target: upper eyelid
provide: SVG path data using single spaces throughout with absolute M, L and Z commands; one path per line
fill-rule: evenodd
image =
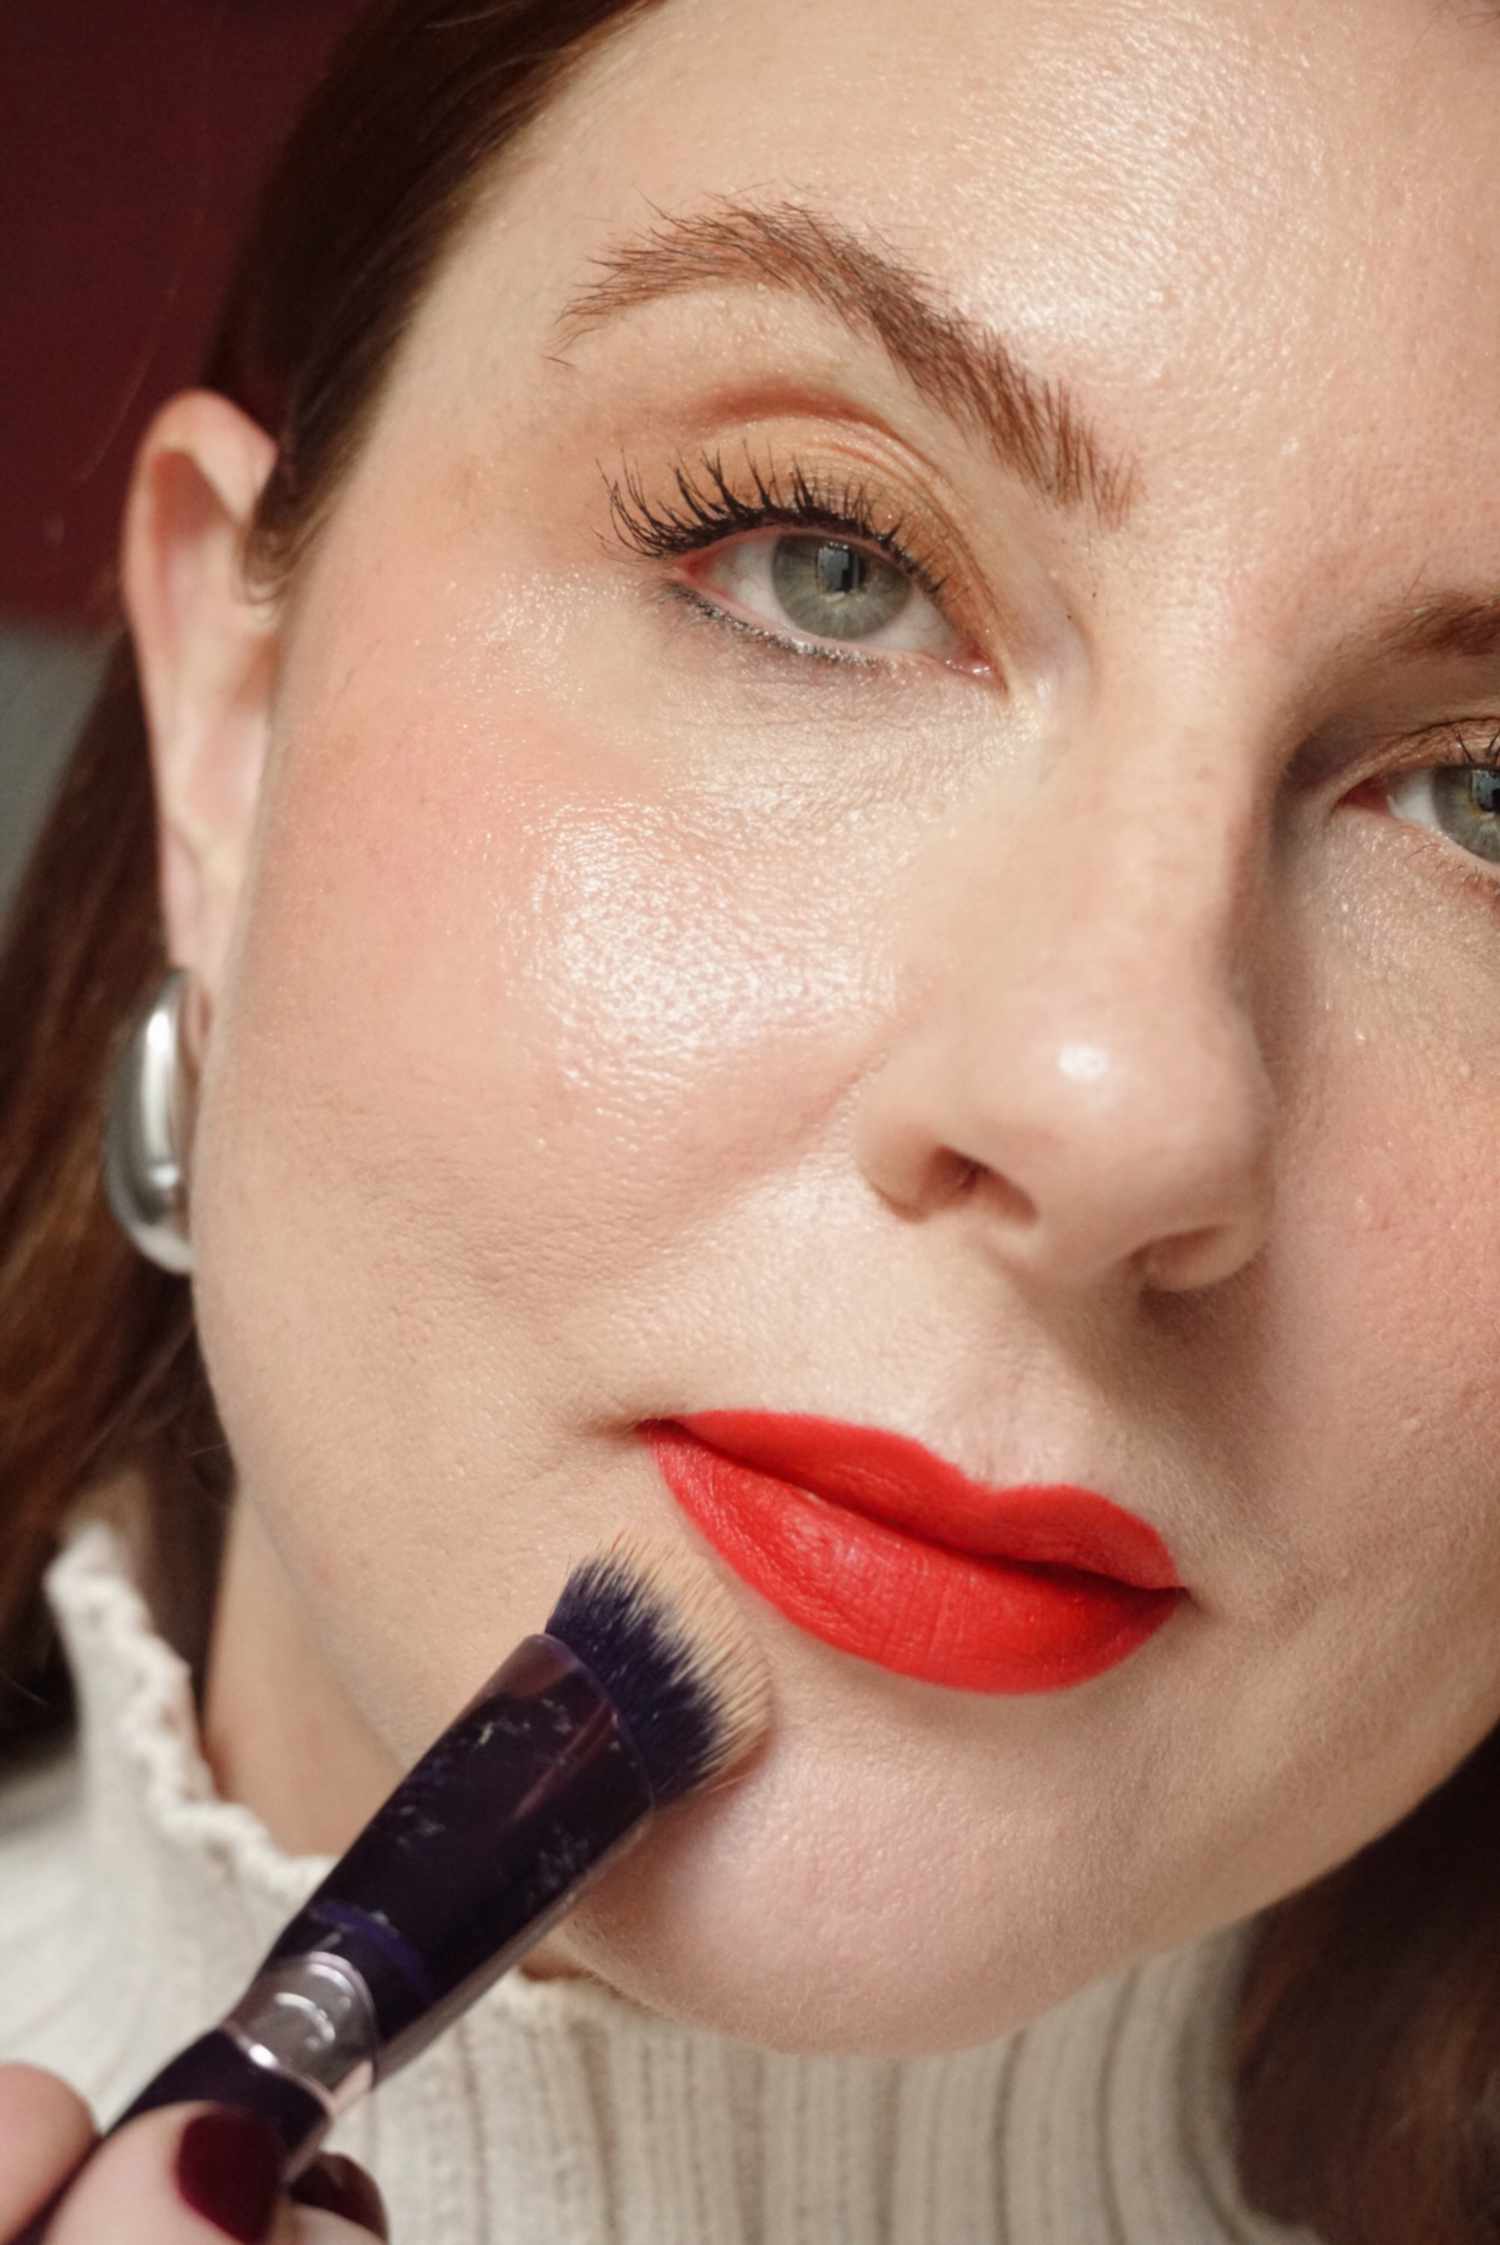
M 853 229 L 837 214 L 784 197 L 767 204 L 720 197 L 701 213 L 655 213 L 658 223 L 645 234 L 611 241 L 590 261 L 596 275 L 567 298 L 556 331 L 565 347 L 625 310 L 705 284 L 779 289 L 832 314 L 859 342 L 878 341 L 910 381 L 914 394 L 942 406 L 957 427 L 980 431 L 998 463 L 1056 505 L 1085 504 L 1101 525 L 1115 528 L 1127 518 L 1141 488 L 1139 461 L 1107 459 L 1099 436 L 1060 377 L 1029 372 L 1009 340 L 971 321 L 956 306 L 937 300 L 935 282 L 892 258 L 881 243 Z
M 717 496 L 703 506 L 704 495 L 693 487 L 686 458 L 678 458 L 671 473 L 691 514 L 734 512 L 757 520 L 743 520 L 738 526 L 748 534 L 784 522 L 791 528 L 815 516 L 853 539 L 861 539 L 911 571 L 934 599 L 941 601 L 948 579 L 929 558 L 925 540 L 913 538 L 907 527 L 909 511 L 899 512 L 891 524 L 880 528 L 871 518 L 870 478 L 846 481 L 839 492 L 810 478 L 802 460 L 793 454 L 783 469 L 774 465 L 769 480 L 752 459 L 746 444 L 746 469 L 757 491 L 753 502 L 741 497 L 722 468 L 722 453 L 704 450 L 700 459 Z M 597 463 L 609 489 L 612 518 L 636 550 L 652 551 L 649 540 L 641 536 L 641 526 L 651 520 L 664 532 L 670 522 L 683 528 L 682 547 L 687 545 L 690 528 L 672 506 L 653 506 L 631 461 L 624 462 L 624 479 L 634 510 L 633 518 L 602 463 Z M 697 542 L 707 545 L 735 535 L 735 524 L 718 521 Z M 783 472 L 791 479 L 790 498 L 776 486 Z
M 616 532 L 630 549 L 654 559 L 773 535 L 778 525 L 813 536 L 821 519 L 829 533 L 871 550 L 900 571 L 928 599 L 973 660 L 946 665 L 999 677 L 1003 670 L 988 650 L 995 629 L 984 590 L 954 600 L 950 591 L 955 573 L 945 566 L 951 552 L 960 558 L 959 583 L 967 586 L 973 573 L 966 539 L 944 523 L 937 532 L 916 533 L 910 525 L 925 520 L 927 507 L 905 494 L 893 495 L 878 470 L 862 460 L 846 458 L 829 463 L 793 444 L 772 452 L 769 474 L 760 468 L 751 452 L 749 432 L 742 431 L 745 476 L 756 495 L 752 501 L 735 487 L 740 477 L 722 472 L 723 448 L 703 445 L 677 457 L 666 470 L 684 501 L 683 474 L 701 462 L 714 486 L 713 513 L 725 507 L 756 519 L 701 529 L 674 504 L 653 504 L 633 459 L 624 456 L 617 476 L 601 461 L 594 462 L 610 496 L 610 514 Z M 873 648 L 851 659 L 875 668 L 914 656 L 915 651 Z M 787 643 L 764 621 L 758 629 L 764 641 Z M 811 500 L 811 515 L 799 504 Z M 715 589 L 714 601 L 728 597 Z
M 1470 718 L 1444 719 L 1415 729 L 1394 739 L 1388 738 L 1373 745 L 1362 760 L 1368 767 L 1366 777 L 1376 777 L 1387 771 L 1398 777 L 1425 769 L 1470 766 L 1483 770 L 1500 766 L 1500 717 L 1488 713 Z M 1480 753 L 1474 754 L 1469 736 L 1475 733 L 1486 736 Z M 1448 755 L 1434 755 L 1434 749 L 1445 744 L 1453 751 Z
M 817 480 L 862 487 L 877 505 L 884 525 L 899 524 L 910 561 L 927 568 L 925 589 L 996 671 L 1030 659 L 1055 631 L 1040 629 L 1043 610 L 1053 602 L 1055 571 L 1039 572 L 1031 543 L 1036 529 L 1029 510 L 1005 506 L 981 516 L 974 512 L 973 496 L 942 462 L 843 390 L 791 391 L 768 403 L 763 387 L 752 385 L 749 392 L 693 389 L 685 402 L 686 422 L 653 440 L 631 433 L 607 459 L 593 458 L 603 486 L 636 473 L 643 451 L 656 454 L 649 478 L 653 489 L 670 485 L 671 467 L 716 454 L 733 461 L 732 482 L 750 487 L 743 467 L 768 462 L 782 481 L 790 465 L 810 467 Z

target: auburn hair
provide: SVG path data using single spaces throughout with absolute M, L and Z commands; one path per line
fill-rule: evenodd
M 122 1041 L 166 968 L 157 892 L 155 816 L 144 715 L 130 645 L 122 637 L 8 913 L 0 945 L 0 1740 L 8 1751 L 69 1719 L 69 1690 L 40 1589 L 64 1516 L 85 1489 L 129 1470 L 143 1482 L 153 1549 L 200 1664 L 233 1468 L 196 1342 L 190 1284 L 144 1262 L 120 1234 L 102 1197 L 101 1144 L 109 1086 Z M 1244 2196 L 1272 2218 L 1306 2225 L 1328 2245 L 1500 2245 L 1500 1731 L 1400 1823 L 1334 1871 L 1260 1914 L 1239 1996 L 1233 2055 L 1238 2160 Z M 273 591 L 297 567 L 364 438 L 397 346 L 454 232 L 534 119 L 586 58 L 661 0 L 380 0 L 336 53 L 270 179 L 203 376 L 270 431 L 279 449 L 251 531 L 246 565 Z

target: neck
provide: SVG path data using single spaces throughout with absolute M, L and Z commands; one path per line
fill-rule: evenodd
M 201 1724 L 203 1750 L 220 1797 L 252 1809 L 281 1850 L 293 1855 L 340 1855 L 399 1782 L 404 1768 L 369 1727 L 315 1641 L 301 1596 L 265 1533 L 254 1505 L 241 1495 L 231 1513 L 209 1656 Z M 530 1979 L 588 1976 L 570 1956 L 565 1927 L 538 1944 L 520 1967 Z
M 293 1854 L 340 1854 L 401 1777 L 400 1765 L 374 1735 L 316 1645 L 300 1593 L 265 1534 L 254 1506 L 240 1497 L 232 1509 L 209 1654 L 202 1720 L 204 1751 L 221 1796 L 252 1808 L 280 1847 Z

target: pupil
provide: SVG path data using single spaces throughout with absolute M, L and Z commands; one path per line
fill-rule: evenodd
M 1500 770 L 1476 769 L 1471 772 L 1470 779 L 1472 800 L 1476 808 L 1483 813 L 1493 813 L 1500 809 Z
M 849 545 L 830 542 L 818 546 L 815 562 L 815 574 L 818 590 L 831 595 L 846 595 L 859 589 L 864 573 L 865 557 Z

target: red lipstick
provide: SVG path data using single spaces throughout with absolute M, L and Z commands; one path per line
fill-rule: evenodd
M 831 1645 L 901 1674 L 960 1689 L 1001 1694 L 1053 1690 L 1095 1677 L 1126 1658 L 1170 1618 L 1184 1594 L 1169 1552 L 1156 1530 L 1106 1497 L 1070 1486 L 989 1487 L 976 1483 L 908 1437 L 810 1416 L 711 1411 L 641 1426 L 672 1495 L 719 1555 L 790 1620 Z

